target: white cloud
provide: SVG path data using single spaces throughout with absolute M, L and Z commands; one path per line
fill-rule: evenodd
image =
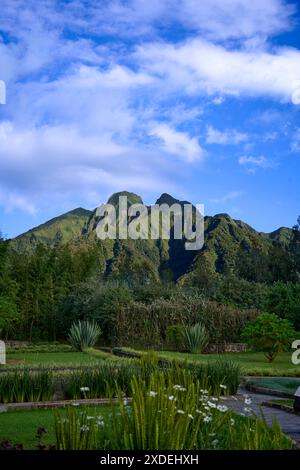
M 21 26 L 25 23 L 35 26 L 34 31 L 42 24 L 48 32 L 54 28 L 60 30 L 64 26 L 79 33 L 84 33 L 88 31 L 94 35 L 101 35 L 141 37 L 157 34 L 157 24 L 161 23 L 170 28 L 177 25 L 185 28 L 190 32 L 197 33 L 218 40 L 242 38 L 265 37 L 290 29 L 293 23 L 292 16 L 296 9 L 294 5 L 289 4 L 282 0 L 220 0 L 201 1 L 197 0 L 155 0 L 116 0 L 112 1 L 104 0 L 91 0 L 87 2 L 83 0 L 71 0 L 67 2 L 56 0 L 36 2 L 35 0 L 1 0 L 2 20 L 0 27 L 17 35 L 23 34 Z
M 244 95 L 257 97 L 262 96 L 270 97 L 288 102 L 292 101 L 295 83 L 299 76 L 300 64 L 300 52 L 296 49 L 284 47 L 270 51 L 264 50 L 249 51 L 229 49 L 198 38 L 187 41 L 179 45 L 164 43 L 154 43 L 140 46 L 137 53 L 137 57 L 147 71 L 164 79 L 165 88 L 173 91 L 184 88 L 185 92 L 192 95 L 202 93 L 210 95 L 216 94 L 238 96 Z
M 0 189 L 0 207 L 1 205 L 6 213 L 13 211 L 14 209 L 18 209 L 28 214 L 32 215 L 36 215 L 37 211 L 36 206 L 25 197 L 15 192 L 15 191 L 8 193 Z
M 211 126 L 207 126 L 207 132 L 206 143 L 210 144 L 233 145 L 238 144 L 244 142 L 248 140 L 248 134 L 239 132 L 233 128 L 232 130 L 228 129 L 224 131 L 220 131 Z
M 162 141 L 164 150 L 169 153 L 176 155 L 185 160 L 189 162 L 193 162 L 200 159 L 204 156 L 204 152 L 200 146 L 196 137 L 191 137 L 186 133 L 177 131 L 166 124 L 157 124 L 149 131 L 149 135 L 153 136 L 157 138 Z
M 68 126 L 45 126 L 33 129 L 23 129 L 15 127 L 11 122 L 0 123 L 0 183 L 6 196 L 1 198 L 1 204 L 11 208 L 17 207 L 34 214 L 34 207 L 40 205 L 43 197 L 49 201 L 54 198 L 50 194 L 58 194 L 64 199 L 67 194 L 81 192 L 82 198 L 94 191 L 117 190 L 121 188 L 163 191 L 167 187 L 174 189 L 174 185 L 167 181 L 167 172 L 160 160 L 161 155 L 150 151 L 141 151 L 132 145 L 128 146 L 116 143 L 110 135 L 102 135 L 98 136 L 82 134 L 76 127 Z M 17 193 L 14 188 L 19 188 Z
M 240 165 L 245 166 L 252 168 L 252 169 L 256 167 L 265 168 L 273 168 L 275 165 L 275 163 L 269 159 L 262 155 L 257 157 L 249 156 L 241 156 L 238 161 Z

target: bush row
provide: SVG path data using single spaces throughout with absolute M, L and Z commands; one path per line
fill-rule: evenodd
M 204 325 L 209 337 L 209 342 L 219 344 L 221 349 L 223 344 L 239 341 L 240 335 L 247 321 L 253 319 L 258 315 L 258 311 L 254 309 L 238 309 L 228 305 L 221 305 L 215 302 L 204 300 L 198 297 L 191 297 L 185 298 L 184 296 L 180 299 L 158 299 L 149 304 L 134 302 L 129 306 L 121 306 L 118 311 L 116 324 L 117 326 L 117 337 L 118 343 L 125 346 L 158 348 L 159 349 L 168 346 L 167 330 L 174 325 L 192 325 L 198 323 Z
M 94 369 L 81 369 L 67 373 L 58 375 L 50 371 L 35 372 L 31 373 L 27 370 L 4 374 L 0 375 L 0 402 L 4 403 L 15 402 L 42 401 L 53 399 L 55 389 L 63 390 L 65 398 L 73 399 L 86 398 L 101 398 L 108 397 L 110 393 L 115 393 L 119 387 L 124 394 L 130 396 L 131 392 L 130 385 L 134 376 L 148 383 L 152 374 L 159 369 L 167 375 L 172 376 L 173 383 L 184 383 L 184 372 L 188 374 L 194 380 L 198 380 L 202 387 L 214 394 L 220 394 L 220 383 L 226 387 L 226 392 L 231 394 L 236 393 L 240 378 L 240 372 L 239 367 L 229 361 L 218 361 L 205 364 L 182 363 L 175 361 L 158 364 L 158 359 L 150 357 L 144 357 L 140 360 L 135 360 L 105 361 Z

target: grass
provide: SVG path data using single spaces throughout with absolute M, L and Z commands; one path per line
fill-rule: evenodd
M 28 450 L 35 449 L 37 444 L 36 432 L 39 427 L 46 428 L 48 432 L 43 439 L 43 444 L 48 445 L 55 445 L 54 413 L 52 409 L 42 409 L 44 410 L 16 411 L 11 411 L 0 414 L 0 442 L 7 439 L 15 443 L 23 443 L 24 449 Z M 103 417 L 108 416 L 111 411 L 111 408 L 107 406 L 100 406 L 96 407 L 89 407 L 88 409 L 90 414 L 100 413 Z
M 218 359 L 230 360 L 240 366 L 242 375 L 256 376 L 296 377 L 300 377 L 300 366 L 294 366 L 291 362 L 291 353 L 280 353 L 273 363 L 268 363 L 263 353 L 257 352 L 226 353 L 218 354 L 195 354 L 165 351 L 151 351 L 151 353 L 163 358 L 170 360 L 175 359 L 196 362 L 209 362 Z
M 267 405 L 269 404 L 272 405 L 272 404 L 279 405 L 283 405 L 289 407 L 293 409 L 293 406 L 294 400 L 290 399 L 272 399 L 267 401 L 263 403 Z
M 9 368 L 29 366 L 38 367 L 38 366 L 61 367 L 89 365 L 96 365 L 108 357 L 112 357 L 108 354 L 100 352 L 102 351 L 97 351 L 97 353 L 90 351 L 92 352 L 17 352 L 7 353 L 7 364 L 3 368 Z
M 283 392 L 294 394 L 296 390 L 300 385 L 300 379 L 276 378 L 262 378 L 255 380 L 251 380 L 251 385 L 264 388 L 271 389 Z

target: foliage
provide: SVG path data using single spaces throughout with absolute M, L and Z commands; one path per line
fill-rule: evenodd
M 268 290 L 266 296 L 265 305 L 266 311 L 272 312 L 276 314 L 281 318 L 285 318 L 291 322 L 296 329 L 300 329 L 300 284 L 292 283 L 275 282 Z
M 260 450 L 287 449 L 292 447 L 292 441 L 282 433 L 279 426 L 274 422 L 271 429 L 263 418 L 261 420 L 238 416 L 229 410 L 224 400 L 220 400 L 219 395 L 211 396 L 207 390 L 202 389 L 200 382 L 195 380 L 187 370 L 181 377 L 183 381 L 174 383 L 172 374 L 157 372 L 151 375 L 147 383 L 140 377 L 133 377 L 130 385 L 132 398 L 130 403 L 124 396 L 121 389 L 117 389 L 118 405 L 112 405 L 112 413 L 110 417 L 104 418 L 94 413 L 88 417 L 84 410 L 79 406 L 66 411 L 55 412 L 57 447 L 66 450 L 81 449 L 146 450 L 209 450 L 213 449 L 224 450 Z M 221 383 L 218 390 L 222 390 Z
M 168 347 L 170 347 L 175 350 L 179 351 L 184 349 L 184 329 L 183 325 L 169 325 L 166 330 L 166 340 Z
M 11 300 L 4 296 L 0 296 L 0 337 L 6 338 L 11 337 L 18 327 L 20 322 L 20 316 L 15 303 Z
M 97 369 L 83 369 L 74 371 L 67 375 L 64 384 L 65 391 L 68 398 L 77 399 L 85 397 L 88 398 L 100 398 L 107 397 L 110 390 L 114 395 L 118 388 L 126 395 L 131 396 L 130 385 L 133 377 L 139 377 L 148 383 L 152 374 L 156 371 L 160 369 L 166 374 L 170 376 L 175 383 L 182 381 L 186 371 L 205 388 L 209 389 L 213 393 L 219 393 L 219 384 L 222 383 L 226 386 L 227 393 L 236 393 L 240 379 L 240 367 L 229 361 L 216 361 L 201 364 L 173 361 L 161 363 L 157 358 L 150 356 L 146 356 L 139 360 L 132 360 L 124 359 L 117 362 L 108 360 L 98 365 Z M 81 390 L 83 386 L 85 390 Z
M 209 338 L 206 331 L 205 327 L 199 323 L 194 324 L 196 325 L 185 327 L 183 333 L 185 349 L 189 352 L 195 354 L 203 352 L 209 342 Z
M 281 352 L 291 347 L 292 340 L 295 338 L 295 332 L 289 321 L 284 319 L 280 319 L 277 315 L 265 313 L 260 315 L 246 326 L 242 334 L 242 338 L 248 345 L 264 352 L 269 362 L 273 362 L 279 352 Z
M 118 311 L 117 320 L 117 332 L 118 342 L 124 346 L 149 347 L 156 349 L 160 349 L 167 346 L 166 336 L 168 327 L 172 325 L 186 325 L 196 323 L 201 323 L 206 329 L 209 336 L 210 342 L 218 344 L 221 351 L 225 342 L 232 342 L 239 341 L 240 334 L 248 320 L 255 318 L 258 313 L 256 310 L 240 309 L 235 308 L 229 305 L 221 305 L 215 302 L 208 301 L 196 295 L 182 295 L 168 300 L 162 299 L 158 299 L 150 304 L 146 304 L 139 302 L 133 302 L 128 306 L 124 306 Z
M 44 371 L 32 373 L 24 369 L 23 371 L 11 373 L 0 373 L 0 402 L 4 403 L 21 402 L 25 402 L 44 401 L 52 399 L 54 391 L 53 377 L 50 371 Z
M 82 351 L 86 348 L 93 347 L 97 341 L 101 334 L 101 329 L 95 322 L 81 321 L 77 321 L 79 322 L 74 322 L 70 330 L 68 339 L 72 346 L 76 351 Z
M 79 415 L 77 410 L 73 407 L 69 407 L 66 411 L 54 411 L 55 425 L 56 447 L 57 450 L 95 450 L 101 448 L 105 448 L 105 441 L 101 442 L 102 435 L 100 431 L 103 424 L 103 419 L 101 415 L 96 416 L 90 414 L 88 409 L 82 408 Z

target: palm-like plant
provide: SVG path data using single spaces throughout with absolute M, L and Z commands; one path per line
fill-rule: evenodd
M 207 332 L 205 328 L 202 324 L 198 323 L 194 325 L 184 328 L 183 333 L 184 344 L 187 351 L 191 353 L 200 353 L 204 350 L 207 345 L 209 340 Z
M 78 351 L 82 351 L 87 348 L 94 346 L 101 334 L 101 329 L 98 324 L 94 322 L 84 321 L 77 321 L 72 324 L 68 338 L 69 341 L 73 348 Z

